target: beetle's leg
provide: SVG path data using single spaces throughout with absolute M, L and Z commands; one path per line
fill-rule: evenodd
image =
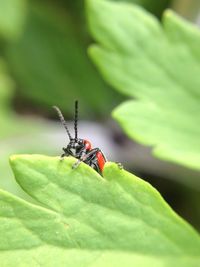
M 78 167 L 82 161 L 83 160 L 79 159 L 72 165 L 72 169 L 74 169 Z
M 85 148 L 80 152 L 79 156 L 80 155 L 78 160 L 72 165 L 72 169 L 74 169 L 78 167 L 79 165 L 83 160 L 86 154 L 87 153 Z
M 91 159 L 92 163 L 90 164 L 88 165 L 100 174 L 102 174 L 98 164 L 97 162 L 93 162 Z
M 80 160 L 79 158 L 73 165 L 72 168 L 74 169 L 78 167 L 83 160 L 83 162 L 85 161 L 90 157 L 95 154 L 99 151 L 101 150 L 99 148 L 95 148 L 91 150 L 90 150 L 87 154 L 85 149 L 81 154 Z
M 60 160 L 61 162 L 64 158 L 65 157 L 69 156 L 69 153 L 65 150 L 67 149 L 63 148 L 64 153 L 60 156 Z
M 62 161 L 64 159 L 65 155 L 65 153 L 63 153 L 60 157 L 60 161 Z

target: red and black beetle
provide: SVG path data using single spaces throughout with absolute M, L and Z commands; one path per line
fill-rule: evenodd
M 64 153 L 61 155 L 61 159 L 62 158 L 66 156 L 72 156 L 78 159 L 72 167 L 72 168 L 76 168 L 82 162 L 86 163 L 87 164 L 101 174 L 103 170 L 106 161 L 107 161 L 105 156 L 102 151 L 98 148 L 92 148 L 91 143 L 87 140 L 78 138 L 78 131 L 77 127 L 78 117 L 78 101 L 75 101 L 75 113 L 74 126 L 75 136 L 76 137 L 72 138 L 67 126 L 67 124 L 59 108 L 55 106 L 53 107 L 57 112 L 61 122 L 66 130 L 67 133 L 70 141 L 68 145 L 66 145 L 68 146 L 63 148 Z

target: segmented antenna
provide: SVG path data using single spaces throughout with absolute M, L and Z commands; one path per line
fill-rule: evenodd
M 74 125 L 75 137 L 76 141 L 78 137 L 78 131 L 77 127 L 78 119 L 78 102 L 76 99 L 75 104 L 75 112 Z
M 65 129 L 68 135 L 70 140 L 72 139 L 72 138 L 68 129 L 67 124 L 65 120 L 63 115 L 62 114 L 60 110 L 57 106 L 53 106 L 53 107 L 57 112 L 61 122 Z

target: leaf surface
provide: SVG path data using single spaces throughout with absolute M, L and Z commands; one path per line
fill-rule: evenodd
M 31 204 L 3 191 L 0 192 L 0 258 L 1 266 L 105 266 L 120 266 L 124 264 L 128 266 L 172 266 L 198 266 L 199 261 L 200 239 L 194 229 L 173 212 L 155 189 L 147 183 L 124 170 L 120 170 L 115 163 L 107 163 L 102 177 L 87 165 L 81 164 L 77 169 L 73 170 L 71 165 L 75 162 L 75 158 L 68 158 L 61 162 L 58 157 L 54 158 L 40 155 L 20 155 L 11 157 L 11 164 L 17 181 L 26 192 L 39 202 L 41 206 Z

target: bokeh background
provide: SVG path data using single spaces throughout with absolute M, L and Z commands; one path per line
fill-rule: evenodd
M 113 109 L 126 98 L 114 90 L 105 83 L 87 55 L 88 46 L 93 42 L 87 29 L 84 7 L 84 1 L 80 0 L 37 0 L 0 0 L 0 188 L 7 190 L 23 198 L 29 198 L 20 188 L 15 181 L 8 162 L 10 154 L 27 153 L 45 154 L 54 156 L 62 154 L 62 147 L 68 143 L 67 135 L 59 122 L 56 113 L 52 108 L 53 104 L 59 106 L 69 124 L 69 128 L 73 131 L 74 99 L 78 99 L 80 104 L 79 113 L 79 136 L 91 140 L 94 146 L 101 147 L 109 160 L 121 162 L 125 168 L 148 181 L 161 192 L 163 196 L 175 211 L 191 223 L 196 229 L 200 230 L 200 173 L 169 163 L 151 157 L 151 150 L 128 139 L 120 128 L 110 115 Z M 196 0 L 126 0 L 142 6 L 160 19 L 163 12 L 166 8 L 170 8 L 193 23 L 200 24 L 200 1 Z

